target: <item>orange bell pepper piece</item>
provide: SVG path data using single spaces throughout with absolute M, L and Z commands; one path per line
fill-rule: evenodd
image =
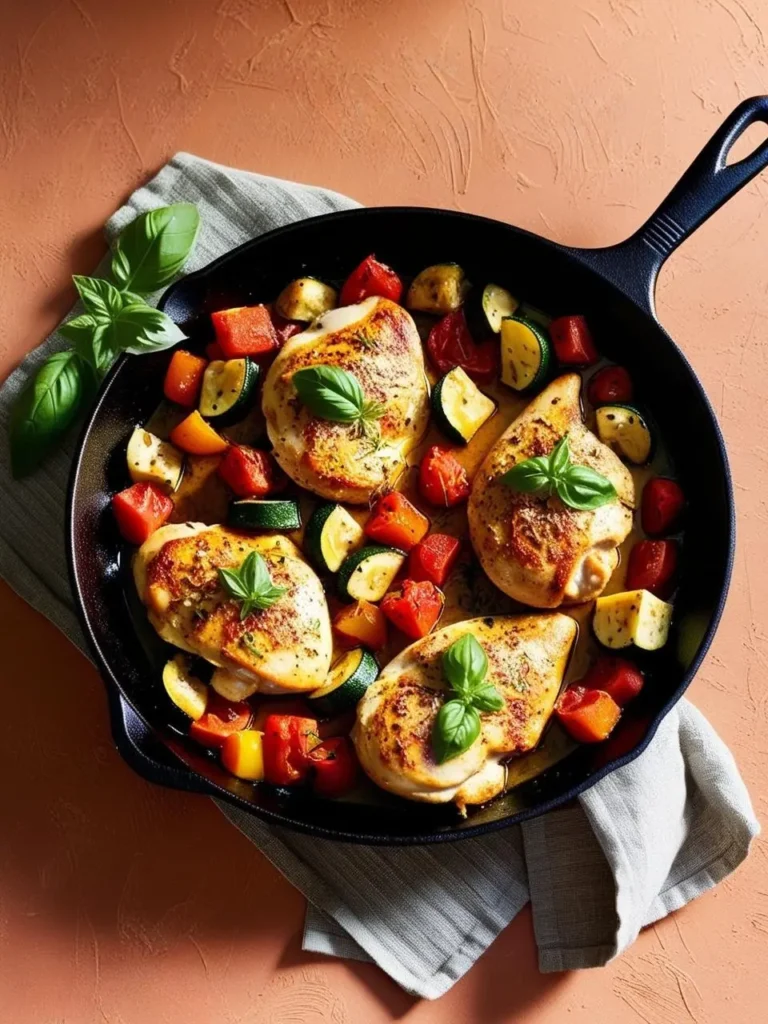
M 588 689 L 577 685 L 569 687 L 559 698 L 555 706 L 555 713 L 567 732 L 576 740 L 583 743 L 601 742 L 608 737 L 617 723 L 622 711 L 609 694 L 602 690 Z
M 351 646 L 356 646 L 360 644 L 372 650 L 378 650 L 386 645 L 388 632 L 386 618 L 378 606 L 364 600 L 359 600 L 353 604 L 345 607 L 338 612 L 333 621 L 334 630 L 340 639 Z
M 224 452 L 228 447 L 228 442 L 203 419 L 199 411 L 195 410 L 170 432 L 170 441 L 185 452 L 196 455 L 214 455 Z
M 380 499 L 375 506 L 372 514 L 364 528 L 366 536 L 380 543 L 408 551 L 426 535 L 429 529 L 429 521 L 401 492 L 393 491 Z
M 165 375 L 164 384 L 164 392 L 166 399 L 186 407 L 192 407 L 196 405 L 201 388 L 203 376 L 207 365 L 207 360 L 188 351 L 179 349 L 173 355 Z

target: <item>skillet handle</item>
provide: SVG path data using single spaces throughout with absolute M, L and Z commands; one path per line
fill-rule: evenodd
M 107 689 L 112 736 L 119 753 L 129 766 L 142 778 L 151 783 L 169 788 L 211 796 L 222 795 L 208 785 L 201 778 L 179 764 L 164 746 L 154 736 L 151 731 L 122 698 L 115 687 L 108 685 Z
M 768 95 L 744 100 L 726 119 L 656 211 L 634 235 L 617 245 L 600 249 L 575 250 L 574 255 L 607 278 L 655 317 L 654 295 L 658 273 L 669 255 L 710 216 L 768 165 L 768 140 L 739 162 L 726 166 L 728 155 L 733 145 L 749 126 L 756 122 L 768 123 Z

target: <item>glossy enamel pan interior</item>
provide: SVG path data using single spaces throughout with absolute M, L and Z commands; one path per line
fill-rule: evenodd
M 658 268 L 677 242 L 768 162 L 768 147 L 743 164 L 738 180 L 720 181 L 725 153 L 748 122 L 768 117 L 768 101 L 761 99 L 739 108 L 693 165 L 697 179 L 676 190 L 637 236 L 612 250 L 572 251 L 504 224 L 473 216 L 430 209 L 388 208 L 355 210 L 290 225 L 250 242 L 169 289 L 163 307 L 195 341 L 204 342 L 210 335 L 211 310 L 271 300 L 288 280 L 305 273 L 338 282 L 370 251 L 408 277 L 428 264 L 455 258 L 474 282 L 494 281 L 554 315 L 581 312 L 590 320 L 601 352 L 630 369 L 640 401 L 663 438 L 690 502 L 673 633 L 664 651 L 639 658 L 649 677 L 643 693 L 626 711 L 611 740 L 601 745 L 580 747 L 560 763 L 460 820 L 452 808 L 411 804 L 382 794 L 369 804 L 318 801 L 302 792 L 253 786 L 233 778 L 181 733 L 182 722 L 173 718 L 159 678 L 169 649 L 157 639 L 137 604 L 128 576 L 128 551 L 121 546 L 108 507 L 111 493 L 124 486 L 124 444 L 134 424 L 146 420 L 160 399 L 166 355 L 126 358 L 111 371 L 83 435 L 79 458 L 73 470 L 69 505 L 72 577 L 84 627 L 109 689 L 115 741 L 134 768 L 154 782 L 220 797 L 268 820 L 330 838 L 372 843 L 417 843 L 462 838 L 499 828 L 558 806 L 641 752 L 690 681 L 714 634 L 727 591 L 733 548 L 733 509 L 727 460 L 713 412 L 691 368 L 652 314 L 653 285 Z

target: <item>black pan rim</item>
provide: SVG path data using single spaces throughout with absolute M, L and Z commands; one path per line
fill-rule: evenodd
M 491 833 L 539 816 L 566 804 L 613 772 L 632 762 L 647 749 L 663 721 L 687 690 L 709 650 L 720 623 L 731 581 L 735 550 L 735 510 L 732 479 L 722 432 L 708 397 L 696 373 L 686 357 L 649 308 L 622 292 L 622 298 L 651 320 L 678 356 L 696 389 L 708 416 L 720 457 L 718 472 L 724 487 L 728 516 L 726 557 L 721 579 L 719 597 L 696 655 L 678 687 L 650 721 L 646 734 L 637 745 L 555 798 L 495 821 L 427 834 L 386 836 L 347 832 L 311 824 L 253 805 L 195 772 L 168 748 L 180 769 L 200 781 L 199 789 L 260 819 L 301 833 L 335 841 L 378 846 L 405 846 L 457 841 Z M 489 225 L 534 240 L 583 266 L 589 253 L 602 250 L 582 250 L 557 243 L 529 231 L 495 219 L 463 212 L 418 206 L 380 206 L 349 209 L 289 223 L 243 243 L 172 285 L 161 298 L 157 308 L 164 309 L 181 283 L 206 276 L 249 249 L 267 244 L 274 238 L 298 230 L 310 223 L 334 223 L 342 220 L 400 214 L 433 216 Z M 130 356 L 123 356 L 116 362 L 103 382 L 98 396 L 81 430 L 69 479 L 66 507 L 66 534 L 68 570 L 79 621 L 105 684 L 116 688 L 122 698 L 151 732 L 157 732 L 127 697 L 100 646 L 85 610 L 74 541 L 76 496 L 83 458 L 93 426 L 109 394 L 113 382 Z M 604 284 L 616 287 L 594 268 L 587 267 Z

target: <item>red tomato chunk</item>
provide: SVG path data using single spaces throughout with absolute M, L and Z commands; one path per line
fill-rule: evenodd
M 213 690 L 209 696 L 206 710 L 200 719 L 192 722 L 189 729 L 189 736 L 206 747 L 220 748 L 228 736 L 236 732 L 244 730 L 250 723 L 252 716 L 252 711 L 249 705 L 243 702 L 229 702 Z
M 345 306 L 358 303 L 371 296 L 379 296 L 389 299 L 394 302 L 399 302 L 401 298 L 403 289 L 402 281 L 393 269 L 377 260 L 373 254 L 364 259 L 346 280 L 341 290 L 339 304 Z
M 646 589 L 658 597 L 663 598 L 669 595 L 672 589 L 678 562 L 677 546 L 674 541 L 660 540 L 645 540 L 637 543 L 630 552 L 626 580 L 627 590 Z
M 590 380 L 588 386 L 588 398 L 592 405 L 596 407 L 601 405 L 630 402 L 633 397 L 633 386 L 631 378 L 627 370 L 620 366 L 608 366 L 596 373 Z
M 602 690 L 609 694 L 621 708 L 640 693 L 644 684 L 643 674 L 633 663 L 623 658 L 611 656 L 600 656 L 581 680 L 580 684 L 583 688 Z
M 287 786 L 304 780 L 308 773 L 310 752 L 319 740 L 318 731 L 318 724 L 316 720 L 299 716 L 271 714 L 264 721 L 263 751 L 265 780 L 273 785 Z
M 465 469 L 451 451 L 434 445 L 427 452 L 421 461 L 419 473 L 419 491 L 425 500 L 436 506 L 451 507 L 465 500 L 470 494 L 470 483 Z
M 216 335 L 216 339 L 225 359 L 263 355 L 279 347 L 279 341 L 273 325 L 269 309 L 263 305 L 246 307 L 238 307 L 212 313 L 211 317 Z
M 435 533 L 428 536 L 413 548 L 410 554 L 409 563 L 409 577 L 416 581 L 430 581 L 440 588 L 444 585 L 454 566 L 460 551 L 460 542 L 454 537 L 448 535 Z
M 387 593 L 381 603 L 380 607 L 389 620 L 410 639 L 415 640 L 427 635 L 438 621 L 444 604 L 444 597 L 440 590 L 432 583 L 427 581 L 417 582 L 407 579 L 403 581 L 401 590 Z
M 327 798 L 333 798 L 342 796 L 355 786 L 358 775 L 358 761 L 352 744 L 346 736 L 331 737 L 312 749 L 309 755 L 310 764 L 313 771 L 312 788 L 316 795 Z
M 469 330 L 463 309 L 444 316 L 431 330 L 427 342 L 427 349 L 431 360 L 436 369 L 443 375 L 459 365 L 473 380 L 489 383 L 498 375 L 498 342 L 493 340 L 476 343 Z
M 681 487 L 673 480 L 661 477 L 656 477 L 649 480 L 644 487 L 641 505 L 641 521 L 644 532 L 652 536 L 658 536 L 672 532 L 677 528 L 685 505 L 685 497 Z
M 564 365 L 584 366 L 594 364 L 598 359 L 598 353 L 588 326 L 583 316 L 564 316 L 552 321 L 549 327 L 549 332 L 558 361 Z
M 112 499 L 112 508 L 120 533 L 129 543 L 140 545 L 153 533 L 168 520 L 173 510 L 173 502 L 162 490 L 152 483 L 137 483 L 115 495 Z
M 263 451 L 243 445 L 231 445 L 218 467 L 219 475 L 238 497 L 261 497 L 281 490 L 286 484 L 286 478 L 275 462 L 272 456 Z

